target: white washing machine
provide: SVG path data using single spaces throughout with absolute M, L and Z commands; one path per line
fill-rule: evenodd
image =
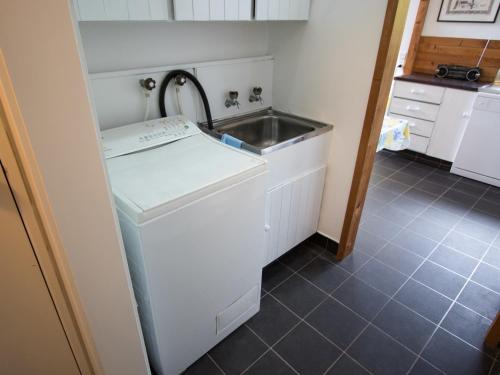
M 266 164 L 263 159 L 225 145 L 200 132 L 196 125 L 180 115 L 108 130 L 102 134 L 109 175 L 116 204 L 141 322 L 149 357 L 153 367 L 159 374 L 173 375 L 181 372 L 258 311 L 260 306 L 261 268 L 264 258 L 264 239 L 266 172 Z

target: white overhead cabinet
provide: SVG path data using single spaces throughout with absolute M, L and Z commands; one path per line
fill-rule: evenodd
M 243 21 L 252 20 L 252 0 L 174 0 L 174 19 L 180 21 Z
M 74 0 L 75 8 L 79 21 L 99 21 L 132 20 L 168 20 L 168 11 L 167 0 Z
M 310 8 L 310 0 L 255 0 L 255 20 L 308 20 Z

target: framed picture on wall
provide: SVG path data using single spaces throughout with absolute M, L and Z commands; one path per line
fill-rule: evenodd
M 500 7 L 500 0 L 442 0 L 440 11 L 438 17 L 438 22 L 464 22 L 487 23 L 494 23 L 498 15 Z

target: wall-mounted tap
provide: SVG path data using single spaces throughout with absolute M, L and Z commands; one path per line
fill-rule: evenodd
M 262 104 L 263 104 L 264 101 L 262 97 L 262 91 L 263 91 L 262 87 L 254 87 L 252 91 L 252 93 L 249 98 L 249 102 L 251 103 L 258 102 Z
M 239 110 L 239 103 L 237 99 L 238 99 L 239 95 L 238 91 L 229 91 L 229 96 L 230 97 L 226 98 L 225 104 L 226 108 L 231 108 L 229 107 L 236 106 Z

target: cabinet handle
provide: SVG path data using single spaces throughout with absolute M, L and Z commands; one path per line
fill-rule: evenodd
M 420 111 L 420 107 L 413 107 L 409 105 L 407 107 L 406 105 L 406 110 L 414 112 L 416 111 Z
M 264 231 L 267 232 L 269 232 L 271 228 L 270 225 L 265 225 L 264 227 Z
M 412 89 L 411 88 L 410 93 L 420 95 L 425 93 L 425 90 L 421 89 Z

